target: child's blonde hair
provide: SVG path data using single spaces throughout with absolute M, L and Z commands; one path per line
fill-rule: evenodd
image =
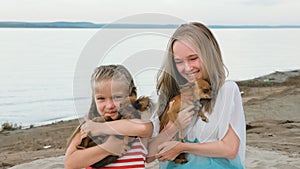
M 111 80 L 109 79 L 121 81 L 128 85 L 128 92 L 129 96 L 136 95 L 137 95 L 136 90 L 136 88 L 132 77 L 130 73 L 124 66 L 120 65 L 101 65 L 94 70 L 94 72 L 91 77 L 92 97 L 92 99 L 90 109 L 88 114 L 88 118 L 91 119 L 95 117 L 99 116 L 99 112 L 97 111 L 96 104 L 94 98 L 94 92 L 97 87 L 98 83 L 105 80 Z
M 88 113 L 88 117 L 89 119 L 93 119 L 95 117 L 100 116 L 97 110 L 95 101 L 94 96 L 94 92 L 97 87 L 98 83 L 105 80 L 111 80 L 109 79 L 116 80 L 120 80 L 128 85 L 128 92 L 129 96 L 137 95 L 136 90 L 133 79 L 130 73 L 124 66 L 120 65 L 101 65 L 94 70 L 94 72 L 91 77 L 92 97 L 91 105 Z M 69 146 L 71 142 L 74 137 L 80 130 L 80 124 L 75 130 L 71 136 L 69 138 L 67 142 L 67 147 Z

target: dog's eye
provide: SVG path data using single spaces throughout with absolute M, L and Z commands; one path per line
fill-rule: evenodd
M 209 91 L 209 89 L 204 89 L 203 91 L 204 93 L 208 93 Z

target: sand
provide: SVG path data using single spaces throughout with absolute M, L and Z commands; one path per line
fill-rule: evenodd
M 300 169 L 300 81 L 300 70 L 285 72 L 278 72 L 258 78 L 250 80 L 238 82 L 242 94 L 247 126 L 247 148 L 245 166 L 248 168 L 259 169 L 268 168 Z M 28 129 L 8 131 L 6 130 L 0 132 L 0 168 L 6 169 L 10 167 L 14 169 L 23 168 L 45 168 L 43 169 L 63 168 L 63 161 L 66 141 L 78 124 L 78 120 L 72 120 Z

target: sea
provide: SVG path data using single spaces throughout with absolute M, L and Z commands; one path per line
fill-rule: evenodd
M 134 77 L 138 90 L 139 95 L 155 97 L 156 75 L 162 63 L 170 35 L 174 32 L 174 29 L 103 29 L 22 28 L 0 28 L 0 124 L 8 123 L 26 128 L 30 126 L 38 126 L 55 122 L 80 118 L 87 114 L 91 99 L 91 94 L 89 85 L 90 76 L 95 66 L 103 64 L 123 64 L 130 69 Z M 277 71 L 288 71 L 300 68 L 299 44 L 300 34 L 300 28 L 295 28 L 225 28 L 221 29 L 211 29 L 218 41 L 222 52 L 224 61 L 229 71 L 227 79 L 237 81 L 251 79 Z

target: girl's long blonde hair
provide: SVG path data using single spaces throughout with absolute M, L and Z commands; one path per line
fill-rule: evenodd
M 177 69 L 174 61 L 173 50 L 173 46 L 175 41 L 179 40 L 183 40 L 189 44 L 198 54 L 203 64 L 203 73 L 207 74 L 208 80 L 212 86 L 213 96 L 216 96 L 217 92 L 222 85 L 225 81 L 228 72 L 226 67 L 223 62 L 220 48 L 214 36 L 210 30 L 204 25 L 200 23 L 196 22 L 190 22 L 192 23 L 183 24 L 176 30 L 170 39 L 168 45 L 167 50 L 167 54 L 163 64 L 157 76 L 157 91 L 159 95 L 158 105 L 161 107 L 165 107 L 172 98 L 180 93 L 179 89 L 179 85 L 187 84 L 187 80 L 181 76 Z M 164 109 L 158 109 L 163 112 L 157 112 L 160 116 L 164 111 Z M 214 98 L 212 102 L 212 108 L 214 104 Z

